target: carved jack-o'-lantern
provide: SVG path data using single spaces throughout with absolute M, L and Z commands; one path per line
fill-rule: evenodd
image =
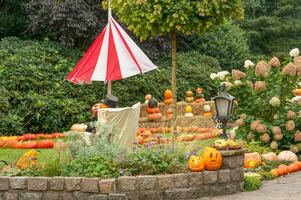
M 204 168 L 205 163 L 203 158 L 196 156 L 191 156 L 188 162 L 188 167 L 190 171 L 195 172 L 199 172 L 205 169 Z
M 222 156 L 220 152 L 213 148 L 207 147 L 206 147 L 203 153 L 202 158 L 204 159 L 205 163 L 205 169 L 210 171 L 214 171 L 220 169 L 222 165 Z

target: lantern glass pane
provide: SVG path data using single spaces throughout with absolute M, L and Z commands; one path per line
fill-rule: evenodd
M 216 101 L 217 110 L 218 114 L 217 112 L 218 117 L 227 117 L 228 115 L 229 104 L 229 100 L 228 100 L 224 98 L 217 98 Z

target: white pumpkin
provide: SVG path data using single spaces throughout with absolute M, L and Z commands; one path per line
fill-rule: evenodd
M 277 155 L 273 152 L 268 152 L 270 153 L 262 154 L 262 158 L 267 161 L 278 161 L 278 159 Z
M 288 161 L 293 162 L 298 161 L 298 159 L 296 155 L 296 154 L 291 151 L 283 151 L 279 153 L 278 157 L 278 161 Z
M 185 117 L 193 117 L 193 113 L 185 113 Z
M 85 131 L 87 127 L 87 125 L 83 124 L 76 124 L 72 125 L 72 126 L 70 130 L 72 131 L 81 132 L 85 132 Z
M 204 105 L 203 108 L 205 112 L 210 112 L 211 110 L 211 109 L 210 105 Z

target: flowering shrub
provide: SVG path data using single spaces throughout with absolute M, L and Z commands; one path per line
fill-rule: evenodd
M 301 113 L 300 109 L 301 105 L 301 98 L 294 97 L 293 91 L 298 85 L 301 75 L 301 56 L 299 56 L 299 49 L 296 48 L 290 51 L 290 56 L 281 62 L 276 56 L 267 62 L 262 60 L 256 64 L 249 60 L 245 60 L 245 72 L 238 70 L 234 70 L 230 73 L 225 71 L 211 74 L 210 78 L 219 86 L 225 84 L 230 94 L 236 97 L 235 122 L 237 127 L 236 136 L 243 138 L 249 141 L 258 141 L 264 145 L 268 145 L 273 149 L 289 149 L 295 152 L 301 151 Z

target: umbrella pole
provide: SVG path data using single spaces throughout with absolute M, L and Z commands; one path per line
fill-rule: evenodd
M 108 94 L 112 94 L 112 82 L 110 79 L 107 83 L 108 88 L 107 93 Z

